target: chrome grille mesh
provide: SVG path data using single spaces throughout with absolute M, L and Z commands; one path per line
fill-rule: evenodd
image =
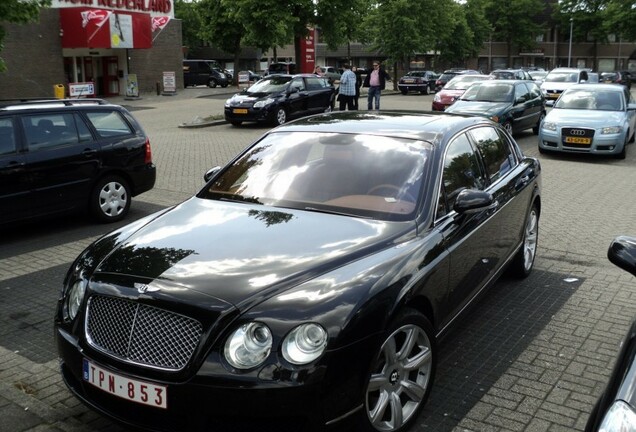
M 120 298 L 94 296 L 90 299 L 87 311 L 86 332 L 89 344 L 106 353 L 126 361 L 153 367 L 175 370 L 182 369 L 190 359 L 201 337 L 202 325 L 196 320 L 161 309 Z

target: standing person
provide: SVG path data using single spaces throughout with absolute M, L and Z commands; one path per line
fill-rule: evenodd
M 380 65 L 379 61 L 373 61 L 373 70 L 366 77 L 363 86 L 369 88 L 368 95 L 368 110 L 372 110 L 374 99 L 375 101 L 375 109 L 380 110 L 380 102 L 381 90 L 385 89 L 386 80 L 390 78 L 388 74 Z
M 356 90 L 353 103 L 354 107 L 354 110 L 358 110 L 359 108 L 360 86 L 361 88 L 362 82 L 361 75 L 356 66 L 352 66 L 352 70 L 356 76 Z
M 343 64 L 344 71 L 342 75 L 341 74 L 339 89 L 339 94 L 338 98 L 339 102 L 339 110 L 342 111 L 346 109 L 350 110 L 354 110 L 354 100 L 356 92 L 356 76 L 351 70 L 349 64 Z

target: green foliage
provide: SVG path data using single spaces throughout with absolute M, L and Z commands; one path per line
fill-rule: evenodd
M 175 19 L 182 19 L 182 41 L 183 45 L 192 48 L 197 47 L 200 43 L 201 40 L 199 34 L 202 26 L 201 17 L 197 10 L 197 4 L 190 1 L 182 0 L 175 0 L 174 5 Z
M 610 33 L 615 33 L 624 40 L 636 41 L 636 24 L 636 8 L 633 0 L 613 0 L 608 5 L 606 11 L 604 24 L 607 32 Z
M 509 3 L 496 0 L 487 0 L 485 3 L 485 10 L 486 16 L 492 27 L 495 40 L 502 41 L 508 41 L 510 46 L 516 47 L 520 50 L 533 49 L 536 45 L 536 36 L 544 33 L 545 28 L 537 23 L 537 16 L 542 13 L 545 6 L 545 0 L 515 0 L 513 8 Z
M 36 21 L 39 16 L 39 9 L 42 7 L 47 7 L 51 5 L 51 0 L 0 0 L 0 19 L 5 22 L 20 24 L 23 24 Z M 3 41 L 6 34 L 5 30 L 0 24 L 0 53 L 4 47 Z M 3 59 L 0 56 L 0 72 L 5 71 L 6 67 Z
M 321 0 L 317 5 L 317 24 L 320 28 L 322 37 L 321 41 L 327 44 L 328 49 L 335 50 L 340 46 L 348 43 L 352 41 L 362 42 L 366 41 L 366 36 L 362 24 L 371 8 L 372 0 Z

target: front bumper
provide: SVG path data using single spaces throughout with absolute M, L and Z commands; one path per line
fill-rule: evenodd
M 413 91 L 422 92 L 426 91 L 428 84 L 420 83 L 421 84 L 412 83 L 414 84 L 399 83 L 398 88 L 401 92 L 405 91 L 409 92 Z
M 180 380 L 154 379 L 135 373 L 133 369 L 120 368 L 105 356 L 83 347 L 81 341 L 57 325 L 55 332 L 63 380 L 74 395 L 89 407 L 128 427 L 157 431 L 253 431 L 278 432 L 348 431 L 360 412 L 366 373 L 369 366 L 359 359 L 368 358 L 378 339 L 369 338 L 329 354 L 328 364 L 335 364 L 339 367 L 317 367 L 310 371 L 299 370 L 296 374 L 267 367 L 259 372 L 258 377 L 246 377 L 228 372 L 222 375 L 223 367 L 218 365 L 207 368 L 205 363 L 195 376 Z M 110 394 L 84 381 L 82 374 L 84 358 L 112 372 L 129 378 L 167 387 L 167 409 L 146 406 Z
M 274 105 L 271 104 L 263 108 L 243 107 L 238 106 L 236 107 L 225 107 L 224 112 L 225 120 L 229 122 L 269 122 L 273 120 Z
M 565 138 L 561 132 L 561 127 L 556 131 L 552 131 L 541 129 L 539 136 L 539 148 L 551 151 L 574 153 L 584 153 L 600 155 L 615 155 L 620 154 L 623 150 L 625 142 L 625 137 L 624 133 L 618 134 L 610 134 L 602 135 L 597 130 L 590 144 L 571 144 L 565 142 Z

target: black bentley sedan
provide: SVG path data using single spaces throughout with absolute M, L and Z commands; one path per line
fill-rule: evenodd
M 636 429 L 636 319 L 634 319 L 623 340 L 621 348 L 606 388 L 594 407 L 586 425 L 585 432 L 632 431 Z M 636 237 L 620 236 L 613 240 L 608 250 L 608 257 L 611 262 L 636 277 Z
M 125 424 L 153 430 L 302 431 L 341 427 L 345 430 L 406 431 L 416 420 L 433 386 L 438 352 L 437 341 L 505 270 L 523 278 L 532 271 L 537 247 L 541 201 L 541 168 L 538 160 L 523 155 L 513 138 L 496 124 L 484 118 L 428 113 L 346 111 L 312 116 L 272 129 L 222 168 L 212 168 L 205 176 L 207 183 L 197 195 L 182 203 L 107 234 L 83 251 L 68 271 L 55 315 L 55 331 L 63 378 L 70 390 L 88 406 Z
M 245 121 L 256 122 L 264 122 L 276 125 L 280 125 L 292 118 L 330 111 L 334 108 L 336 90 L 327 78 L 322 77 L 312 74 L 286 75 L 269 75 L 240 93 L 236 94 L 226 101 L 224 109 L 225 120 L 238 127 Z

